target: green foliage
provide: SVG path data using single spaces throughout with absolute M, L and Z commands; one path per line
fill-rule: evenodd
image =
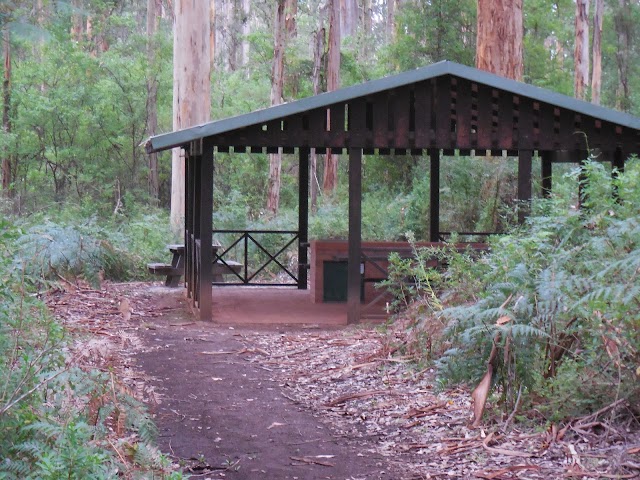
M 399 10 L 397 18 L 397 32 L 395 42 L 390 44 L 385 56 L 386 62 L 392 66 L 390 70 L 401 71 L 421 67 L 442 60 L 449 60 L 468 65 L 473 65 L 476 39 L 476 6 L 474 1 L 466 0 L 462 1 L 439 0 L 431 2 L 406 2 Z
M 640 210 L 640 195 L 636 185 L 640 170 L 637 162 L 630 162 L 628 171 L 617 179 L 612 186 L 610 174 L 600 163 L 590 162 L 579 177 L 583 179 L 583 208 L 579 211 L 566 208 L 567 198 L 558 198 L 537 202 L 526 227 L 510 235 L 493 238 L 490 255 L 483 260 L 485 273 L 474 287 L 477 298 L 474 302 L 448 307 L 441 314 L 448 324 L 447 337 L 454 348 L 440 360 L 440 371 L 443 378 L 453 382 L 462 381 L 477 382 L 484 373 L 484 365 L 493 344 L 497 342 L 500 351 L 495 366 L 495 382 L 503 396 L 505 408 L 511 408 L 521 384 L 527 392 L 543 395 L 544 402 L 537 408 L 555 419 L 592 411 L 619 398 L 629 399 L 636 414 L 640 412 L 637 370 L 640 365 L 640 305 L 637 301 L 640 295 L 637 279 L 640 263 L 640 226 L 637 215 Z M 564 180 L 575 187 L 580 173 L 576 170 Z
M 26 234 L 5 220 L 0 220 L 0 302 L 0 478 L 7 479 L 98 479 L 117 478 L 129 467 L 123 464 L 109 437 L 113 435 L 112 426 L 123 418 L 122 427 L 132 434 L 128 438 L 128 445 L 139 453 L 131 456 L 141 472 L 168 472 L 168 462 L 148 444 L 155 438 L 155 426 L 141 404 L 126 393 L 110 373 L 76 367 L 71 359 L 72 343 L 67 333 L 48 313 L 45 307 L 35 294 L 40 278 L 31 276 L 28 258 L 20 257 L 20 246 Z M 52 228 L 56 234 L 74 236 L 74 231 Z M 88 260 L 76 257 L 67 265 Z M 57 263 L 66 261 L 52 255 Z M 116 448 L 125 450 L 126 445 L 122 444 Z

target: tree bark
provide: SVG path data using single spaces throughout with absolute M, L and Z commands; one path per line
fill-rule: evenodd
M 209 36 L 210 50 L 210 63 L 213 69 L 214 68 L 217 51 L 216 47 L 217 43 L 216 21 L 217 17 L 216 14 L 217 8 L 216 6 L 217 0 L 210 0 L 209 20 L 210 28 Z
M 574 66 L 574 96 L 579 99 L 584 99 L 586 94 L 586 86 L 588 85 L 589 71 L 589 25 L 588 21 L 589 13 L 589 0 L 576 0 L 575 31 Z
M 341 42 L 340 21 L 340 7 L 339 0 L 330 0 L 329 17 L 329 32 L 327 70 L 327 91 L 332 91 L 340 88 L 340 46 Z M 337 185 L 338 175 L 338 156 L 331 153 L 331 149 L 327 149 L 324 166 L 323 189 L 324 193 L 332 193 L 335 189 Z M 327 114 L 327 127 L 331 129 L 331 119 L 328 111 Z
M 340 0 L 341 35 L 345 37 L 348 36 L 355 36 L 357 32 L 358 20 L 358 4 L 357 0 Z
M 183 0 L 174 0 L 174 38 L 173 61 L 174 84 L 173 93 L 173 129 L 178 130 L 206 122 L 210 119 L 210 78 L 211 74 L 210 53 L 210 2 Z M 181 149 L 174 149 L 172 154 L 171 221 L 172 230 L 177 233 L 184 229 L 185 178 L 185 166 Z
M 395 38 L 395 6 L 396 0 L 386 0 L 387 5 L 387 9 L 386 30 L 387 43 L 392 43 Z
M 477 7 L 477 31 L 476 64 L 477 68 L 509 78 L 521 81 L 523 74 L 523 19 L 522 0 L 478 0 Z
M 287 35 L 286 28 L 285 0 L 277 0 L 275 15 L 274 34 L 274 49 L 271 80 L 271 105 L 277 105 L 282 103 L 282 99 L 284 83 L 284 55 Z M 267 202 L 266 209 L 273 215 L 277 215 L 279 207 L 281 180 L 282 158 L 281 149 L 278 153 L 270 154 L 270 166 L 269 170 Z
M 594 0 L 593 36 L 592 55 L 592 68 L 591 91 L 592 91 L 591 98 L 592 103 L 599 105 L 601 101 L 602 69 L 602 37 L 604 5 L 604 0 Z
M 242 0 L 241 3 L 240 19 L 241 25 L 241 32 L 242 36 L 241 43 L 241 64 L 243 67 L 247 67 L 249 63 L 250 45 L 248 38 L 250 33 L 250 0 Z
M 360 54 L 363 60 L 368 61 L 371 57 L 374 36 L 373 35 L 373 21 L 372 0 L 362 0 L 361 22 L 362 26 L 362 39 L 360 42 Z
M 2 89 L 3 97 L 2 127 L 5 134 L 10 134 L 12 129 L 10 112 L 11 104 L 11 60 L 10 33 L 8 27 L 5 26 L 3 33 L 3 52 L 4 66 L 3 85 Z M 12 196 L 12 161 L 10 152 L 8 147 L 5 147 L 3 154 L 2 165 L 2 190 L 4 195 L 8 198 Z
M 298 0 L 286 0 L 285 5 L 285 27 L 287 36 L 287 40 L 295 38 L 297 35 L 297 20 L 298 4 Z
M 617 108 L 624 111 L 630 111 L 629 71 L 630 63 L 631 41 L 631 25 L 632 19 L 628 0 L 619 0 L 618 10 L 615 16 L 615 25 L 617 37 L 617 47 L 616 58 L 618 74 L 618 85 L 616 93 L 617 100 L 616 103 Z
M 157 97 L 158 83 L 155 73 L 156 69 L 155 60 L 156 54 L 155 39 L 158 23 L 158 17 L 157 0 L 147 0 L 147 58 L 148 62 L 147 79 L 147 135 L 151 136 L 156 134 L 158 125 L 157 106 Z M 156 202 L 159 198 L 159 186 L 158 157 L 158 153 L 150 153 L 148 159 L 148 189 L 150 197 Z
M 312 82 L 314 95 L 318 95 L 321 91 L 321 86 L 320 77 L 322 65 L 322 57 L 325 45 L 325 29 L 321 26 L 314 34 L 313 49 L 313 63 Z M 317 210 L 318 185 L 317 174 L 317 156 L 316 149 L 312 147 L 310 155 L 310 183 L 311 209 L 314 214 Z
M 235 14 L 235 6 L 233 1 L 227 0 L 226 4 L 225 21 L 225 27 L 224 31 L 226 38 L 226 45 L 228 45 L 228 71 L 235 71 L 237 68 L 238 46 L 238 41 L 236 29 Z

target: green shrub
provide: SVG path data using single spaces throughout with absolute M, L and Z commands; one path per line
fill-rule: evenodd
M 577 178 L 583 177 L 583 209 L 565 209 L 566 198 L 557 198 L 537 204 L 527 226 L 514 234 L 495 239 L 488 262 L 489 270 L 483 280 L 485 290 L 477 302 L 447 309 L 442 313 L 449 321 L 449 336 L 458 350 L 441 361 L 441 372 L 446 377 L 478 381 L 493 341 L 497 338 L 502 354 L 496 367 L 496 383 L 500 388 L 507 408 L 513 406 L 520 384 L 528 391 L 544 395 L 546 407 L 541 408 L 556 418 L 589 412 L 622 397 L 631 400 L 636 413 L 640 412 L 637 368 L 640 364 L 640 303 L 640 285 L 637 281 L 640 264 L 640 223 L 636 214 L 640 209 L 640 190 L 629 187 L 629 177 L 638 178 L 638 162 L 630 163 L 628 172 L 615 182 L 620 202 L 614 198 L 610 173 L 600 163 L 590 162 L 580 177 L 577 170 L 565 180 L 576 185 Z M 481 366 L 467 370 L 469 363 Z
M 156 472 L 160 475 L 170 475 L 167 461 L 149 444 L 155 436 L 155 427 L 141 404 L 126 393 L 111 373 L 77 367 L 71 356 L 73 339 L 49 314 L 45 306 L 38 298 L 36 286 L 41 285 L 42 257 L 37 257 L 38 265 L 32 269 L 27 258 L 15 258 L 22 242 L 36 233 L 25 234 L 5 220 L 0 220 L 0 316 L 0 478 L 13 479 L 96 479 L 117 478 L 130 467 L 123 464 L 112 442 L 118 442 L 120 451 L 129 444 L 135 451 L 148 452 L 144 455 L 130 454 L 132 464 L 142 472 Z M 60 268 L 80 269 L 79 265 L 93 261 L 93 253 L 100 247 L 93 244 L 76 257 L 50 254 L 49 259 Z M 55 235 L 49 242 L 59 248 L 59 238 L 73 238 L 77 248 L 82 237 L 67 229 L 49 228 Z M 122 429 L 130 434 L 126 446 L 121 440 L 113 439 L 112 425 L 123 417 Z
M 640 302 L 640 284 L 638 277 L 640 270 L 640 182 L 640 168 L 637 161 L 630 161 L 625 173 L 612 183 L 610 171 L 594 161 L 566 176 L 552 199 L 535 201 L 527 224 L 512 233 L 491 239 L 491 253 L 479 261 L 453 255 L 447 274 L 436 277 L 444 288 L 435 290 L 439 299 L 426 298 L 430 306 L 442 301 L 448 306 L 434 317 L 433 309 L 422 317 L 423 322 L 438 321 L 447 324 L 442 343 L 451 346 L 438 362 L 441 381 L 445 383 L 467 382 L 476 385 L 486 371 L 486 362 L 495 342 L 499 352 L 494 361 L 494 386 L 500 395 L 505 411 L 513 408 L 518 392 L 523 392 L 524 401 L 537 402 L 537 410 L 555 420 L 591 412 L 624 397 L 631 403 L 631 411 L 640 415 Z M 400 276 L 422 274 L 421 260 L 399 270 Z M 571 206 L 579 181 L 583 181 L 582 210 Z M 475 278 L 464 272 L 473 271 Z

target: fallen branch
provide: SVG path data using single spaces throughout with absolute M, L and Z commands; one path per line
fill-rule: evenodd
M 609 405 L 604 407 L 593 413 L 583 417 L 577 420 L 578 421 L 573 424 L 579 427 L 583 426 L 587 423 L 593 422 L 596 419 L 602 414 L 607 412 L 626 402 L 626 399 L 619 399 Z
M 475 472 L 474 475 L 479 478 L 490 480 L 502 478 L 502 476 L 511 472 L 521 471 L 526 470 L 540 470 L 542 467 L 535 465 L 515 465 L 509 467 L 498 470 L 487 472 Z
M 528 458 L 536 456 L 530 453 L 499 448 L 494 447 L 490 447 L 489 444 L 493 438 L 495 432 L 491 432 L 484 440 L 482 443 L 483 448 L 489 452 L 494 454 L 498 454 L 508 456 Z
M 291 456 L 290 459 L 294 461 L 303 463 L 304 464 L 314 464 L 329 467 L 335 467 L 335 464 L 330 463 L 330 462 L 310 457 L 299 457 Z
M 389 390 L 371 390 L 367 391 L 359 392 L 356 393 L 344 395 L 324 404 L 325 407 L 333 407 L 351 400 L 359 399 L 379 395 L 402 395 L 402 393 L 396 392 Z
M 623 479 L 629 479 L 638 477 L 638 473 L 624 474 L 612 474 L 604 472 L 587 471 L 579 467 L 571 466 L 567 470 L 564 475 L 565 477 L 596 478 Z

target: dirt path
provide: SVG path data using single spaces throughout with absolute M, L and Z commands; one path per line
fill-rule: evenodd
M 165 317 L 156 320 L 143 336 L 145 351 L 136 356 L 139 366 L 152 378 L 151 382 L 163 398 L 155 411 L 159 431 L 159 445 L 162 450 L 187 463 L 194 473 L 214 472 L 207 476 L 235 479 L 345 479 L 353 478 L 372 479 L 400 478 L 398 472 L 390 473 L 385 459 L 368 452 L 366 447 L 336 436 L 307 410 L 288 399 L 274 374 L 256 362 L 249 362 L 243 353 L 224 353 L 208 355 L 201 352 L 242 352 L 255 347 L 246 335 L 239 336 L 237 331 L 200 324 L 181 327 L 169 326 L 177 320 Z
M 565 426 L 550 425 L 547 431 L 513 424 L 508 429 L 497 415 L 488 415 L 482 428 L 470 428 L 471 401 L 468 390 L 454 388 L 435 392 L 434 372 L 429 368 L 415 370 L 409 358 L 398 354 L 403 341 L 402 327 L 386 332 L 361 327 L 330 330 L 293 328 L 252 329 L 193 322 L 180 291 L 142 284 L 110 284 L 99 290 L 73 289 L 53 293 L 47 303 L 69 329 L 89 333 L 83 348 L 94 363 L 112 367 L 136 396 L 149 404 L 159 428 L 159 447 L 195 478 L 264 479 L 417 479 L 482 478 L 487 479 L 636 478 L 640 477 L 640 433 L 634 425 L 610 425 L 589 417 Z

